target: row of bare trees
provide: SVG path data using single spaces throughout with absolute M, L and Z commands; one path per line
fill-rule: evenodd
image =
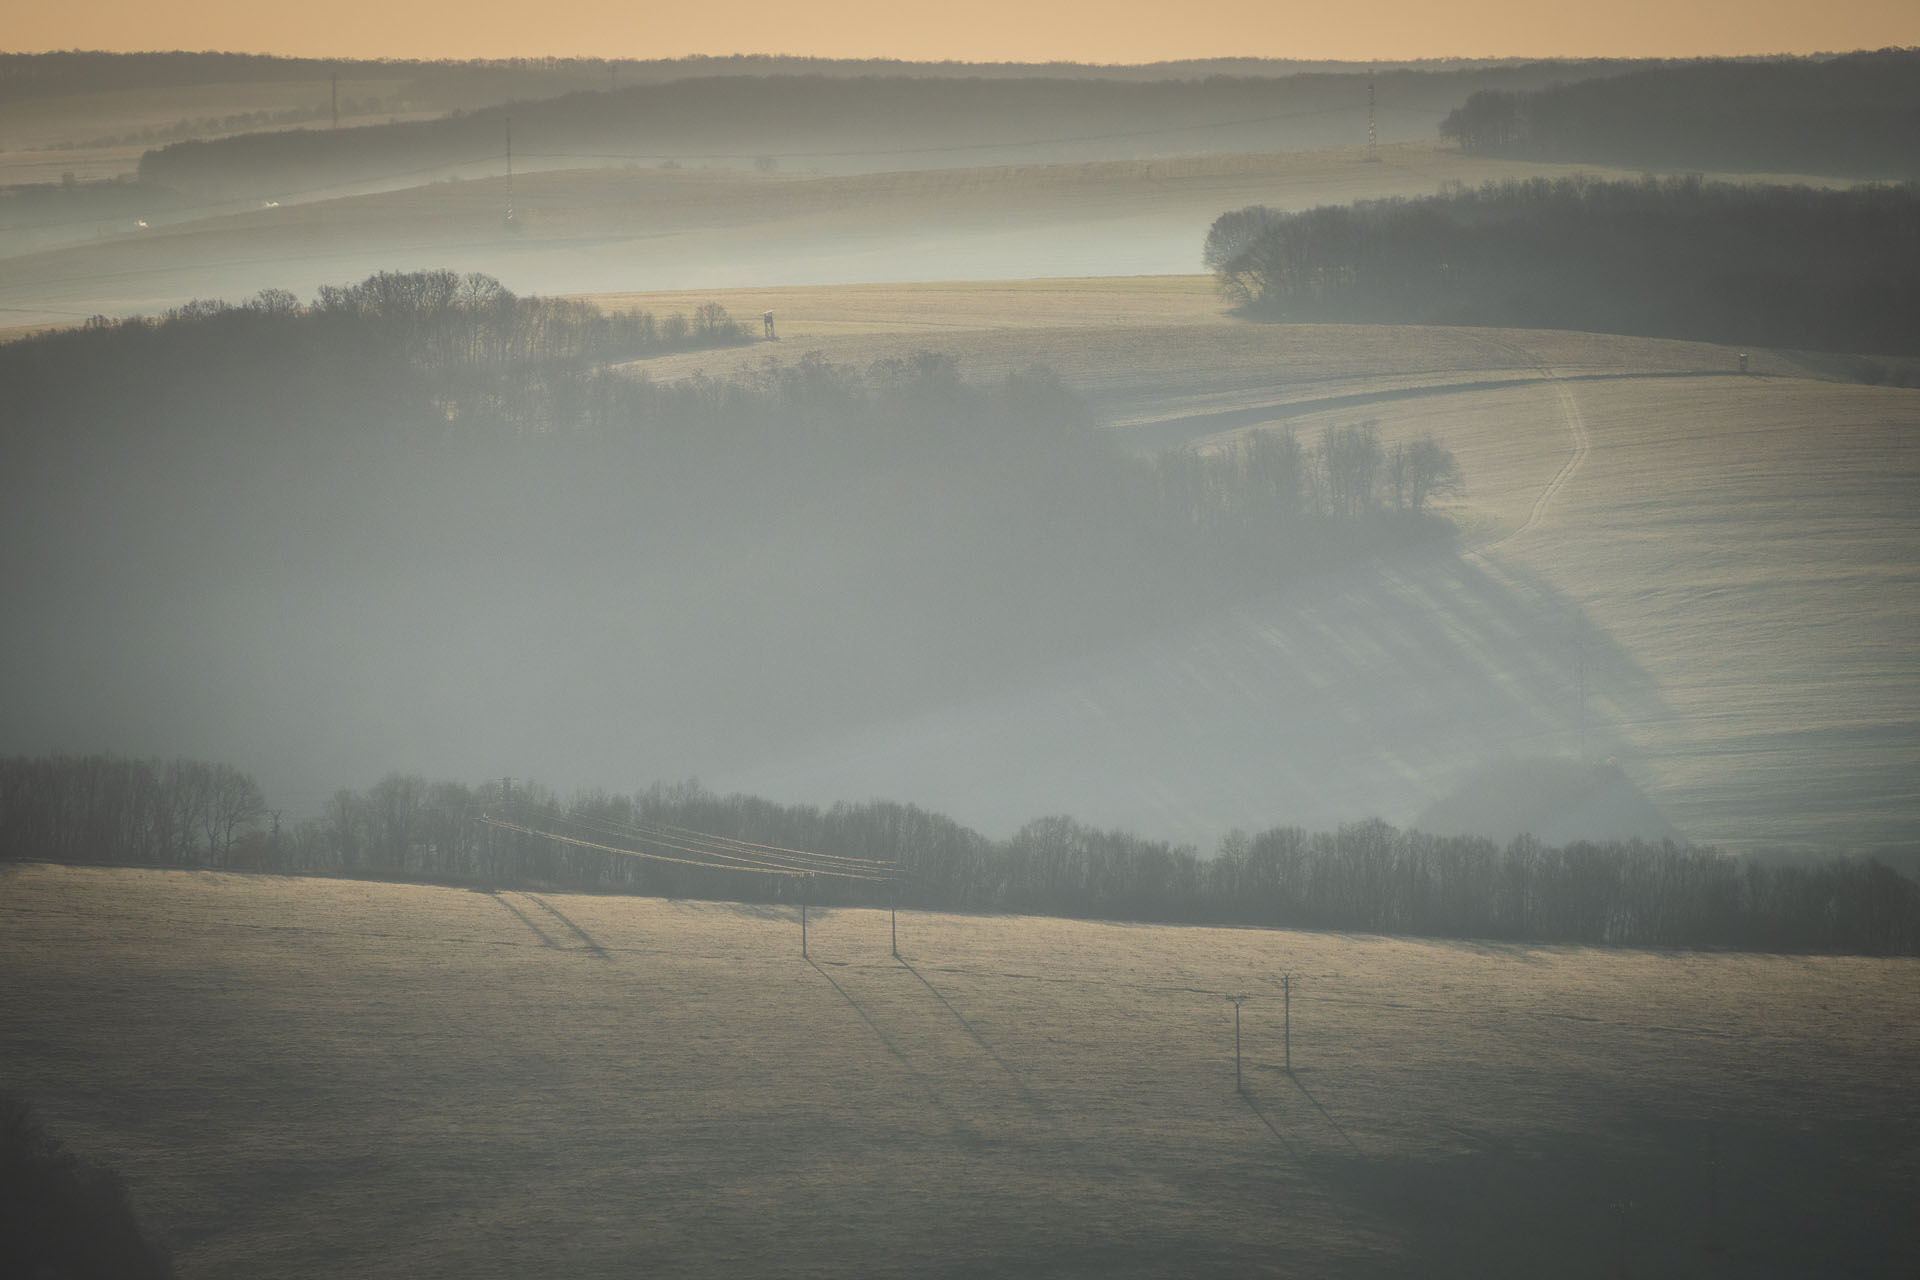
M 55 756 L 0 758 L 0 857 L 11 859 L 44 858 L 60 861 L 229 866 L 255 861 L 259 854 L 252 839 L 268 815 L 260 789 L 252 776 L 230 765 L 187 760 L 129 759 L 107 755 Z
M 1353 522 L 1385 512 L 1421 516 L 1434 498 L 1459 492 L 1465 478 L 1454 455 L 1431 433 L 1383 446 L 1375 422 L 1328 425 L 1311 445 L 1302 442 L 1291 428 L 1257 430 L 1231 444 L 1206 450 L 1167 451 L 1156 459 L 1156 470 L 1161 501 L 1210 538 L 1270 545 L 1310 537 L 1309 521 L 1351 538 Z
M 1703 946 L 1890 954 L 1920 954 L 1920 885 L 1878 862 L 1845 859 L 1770 865 L 1675 842 L 1577 842 L 1556 848 L 1524 835 L 1504 845 L 1479 837 L 1441 837 L 1367 820 L 1322 833 L 1290 827 L 1228 835 L 1211 858 L 1185 846 L 1052 816 L 1034 820 L 1005 841 L 993 841 L 941 815 L 896 802 L 788 807 L 750 796 L 719 796 L 689 782 L 621 796 L 595 790 L 564 800 L 546 787 L 512 784 L 513 813 L 541 813 L 540 830 L 593 832 L 588 842 L 648 852 L 644 838 L 623 843 L 619 831 L 673 826 L 740 841 L 892 862 L 902 870 L 897 883 L 829 882 L 808 889 L 816 903 L 1016 912 L 1113 919 L 1302 927 L 1413 935 L 1640 946 Z M 472 787 L 394 773 L 364 791 L 339 790 L 320 817 L 283 830 L 260 831 L 258 792 L 244 775 L 223 766 L 117 760 L 111 756 L 0 760 L 0 855 L 10 858 L 258 867 L 302 873 L 589 889 L 679 897 L 780 901 L 800 892 L 789 878 L 689 865 L 673 857 L 652 859 L 500 829 L 480 821 L 510 797 L 505 782 Z
M 420 368 L 431 370 L 517 369 L 530 365 L 580 365 L 635 358 L 666 350 L 738 345 L 750 336 L 718 303 L 702 303 L 690 317 L 678 311 L 660 318 L 640 309 L 606 311 L 584 300 L 518 295 L 485 273 L 435 269 L 410 272 L 379 272 L 354 284 L 321 286 L 312 305 L 304 307 L 290 291 L 269 288 L 238 307 L 219 301 L 191 303 L 167 313 L 170 319 L 212 319 L 231 313 L 239 324 L 258 324 L 263 317 L 301 325 L 322 343 L 373 343 Z

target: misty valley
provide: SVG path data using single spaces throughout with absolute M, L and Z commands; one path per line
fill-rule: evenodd
M 1920 506 L 1920 50 L 1757 58 L 971 64 L 770 56 L 399 61 L 204 53 L 0 53 L 0 1026 L 0 1272 L 39 1276 L 1014 1275 L 1909 1275 L 1920 1258 L 1920 984 Z

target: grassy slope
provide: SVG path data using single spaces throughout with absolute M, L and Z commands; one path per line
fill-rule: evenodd
M 899 965 L 880 912 L 816 913 L 808 965 L 786 909 L 188 873 L 23 866 L 0 871 L 0 1084 L 36 1102 L 53 1132 L 126 1173 L 142 1214 L 194 1277 L 822 1274 L 1910 1274 L 1920 1243 L 1909 1209 L 1920 1186 L 1916 962 L 1495 947 L 1332 935 L 903 914 Z M 1294 1078 L 1282 1072 L 1277 975 L 1294 972 Z M 1247 1098 L 1235 1096 L 1228 993 L 1243 993 Z
M 1597 703 L 1649 762 L 1675 823 L 1736 840 L 1914 842 L 1920 806 L 1920 695 L 1913 623 L 1920 593 L 1920 527 L 1912 499 L 1920 473 L 1920 392 L 1905 390 L 1727 379 L 1678 385 L 1632 384 L 1573 393 L 1593 445 L 1581 468 L 1530 534 L 1503 544 L 1493 555 L 1564 586 L 1573 601 L 1658 680 L 1662 708 L 1649 714 L 1609 706 L 1607 684 L 1591 685 Z
M 932 346 L 984 377 L 1043 360 L 1088 393 L 1127 440 L 1147 445 L 1226 438 L 1254 426 L 1288 422 L 1310 437 L 1329 424 L 1376 419 L 1388 441 L 1434 430 L 1459 454 L 1470 488 L 1450 509 L 1473 553 L 1315 585 L 1144 643 L 988 705 L 961 708 L 731 778 L 794 796 L 905 794 L 973 815 L 994 795 L 990 825 L 1058 808 L 1209 840 L 1224 824 L 1331 823 L 1377 811 L 1403 822 L 1503 760 L 1574 755 L 1580 750 L 1579 668 L 1586 654 L 1588 758 L 1616 756 L 1659 814 L 1626 797 L 1599 834 L 1678 834 L 1739 845 L 1804 844 L 1911 850 L 1920 818 L 1920 686 L 1908 619 L 1920 603 L 1920 524 L 1908 499 L 1919 467 L 1920 392 L 1819 381 L 1819 366 L 1787 353 L 1751 352 L 1754 377 L 1737 377 L 1737 352 L 1707 344 L 1582 334 L 1377 326 L 1245 326 L 1225 320 L 1200 277 L 795 291 L 764 296 L 780 318 L 782 359 L 813 351 L 854 364 Z M 657 378 L 751 366 L 773 347 L 678 356 L 640 366 Z M 1523 815 L 1488 814 L 1489 830 L 1583 834 Z M 665 310 L 685 300 L 656 295 L 627 299 Z

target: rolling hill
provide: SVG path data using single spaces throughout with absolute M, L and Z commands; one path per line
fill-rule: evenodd
M 1490 797 L 1540 759 L 1555 760 L 1570 817 L 1493 804 L 1478 829 L 1562 838 L 1671 834 L 1740 846 L 1867 847 L 1907 862 L 1920 813 L 1920 690 L 1904 618 L 1915 608 L 1920 528 L 1909 502 L 1920 392 L 1831 381 L 1832 358 L 1752 351 L 1746 377 L 1733 350 L 1702 344 L 1554 332 L 1209 323 L 1204 280 L 1174 281 L 1052 282 L 720 295 L 777 307 L 786 360 L 813 351 L 850 363 L 933 346 L 985 378 L 1041 360 L 1091 397 L 1120 436 L 1138 447 L 1210 446 L 1257 427 L 1290 426 L 1310 439 L 1325 426 L 1373 419 L 1388 441 L 1434 431 L 1459 455 L 1469 488 L 1452 509 L 1465 553 L 1312 584 L 1164 635 L 990 703 L 958 708 L 711 780 L 785 796 L 910 795 L 996 828 L 1051 808 L 1209 843 L 1227 825 L 1329 825 L 1372 811 L 1401 822 L 1444 814 L 1453 791 Z M 704 353 L 648 362 L 649 376 L 669 378 L 761 358 Z M 1643 794 L 1623 793 L 1603 768 L 1610 757 Z M 669 296 L 625 298 L 659 308 Z
M 190 1276 L 519 1276 L 563 1266 L 572 1275 L 1251 1274 L 1608 1276 L 1646 1270 L 1704 1275 L 1907 1274 L 1916 1255 L 1915 961 L 1656 953 L 1407 942 L 1357 936 L 903 913 L 893 960 L 885 912 L 816 912 L 804 961 L 790 908 L 29 864 L 1 869 L 0 1085 L 31 1099 L 52 1133 L 125 1174 L 143 1220 Z M 1241 996 L 1242 1088 L 1235 1092 L 1233 995 Z M 1290 1050 L 1280 977 L 1292 974 Z

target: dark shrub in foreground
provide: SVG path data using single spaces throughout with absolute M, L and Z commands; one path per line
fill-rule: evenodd
M 109 1169 L 67 1151 L 41 1128 L 23 1099 L 0 1092 L 0 1273 L 28 1280 L 44 1276 L 70 1280 L 140 1280 L 173 1276 L 173 1269 L 164 1251 L 143 1237 L 121 1178 Z

